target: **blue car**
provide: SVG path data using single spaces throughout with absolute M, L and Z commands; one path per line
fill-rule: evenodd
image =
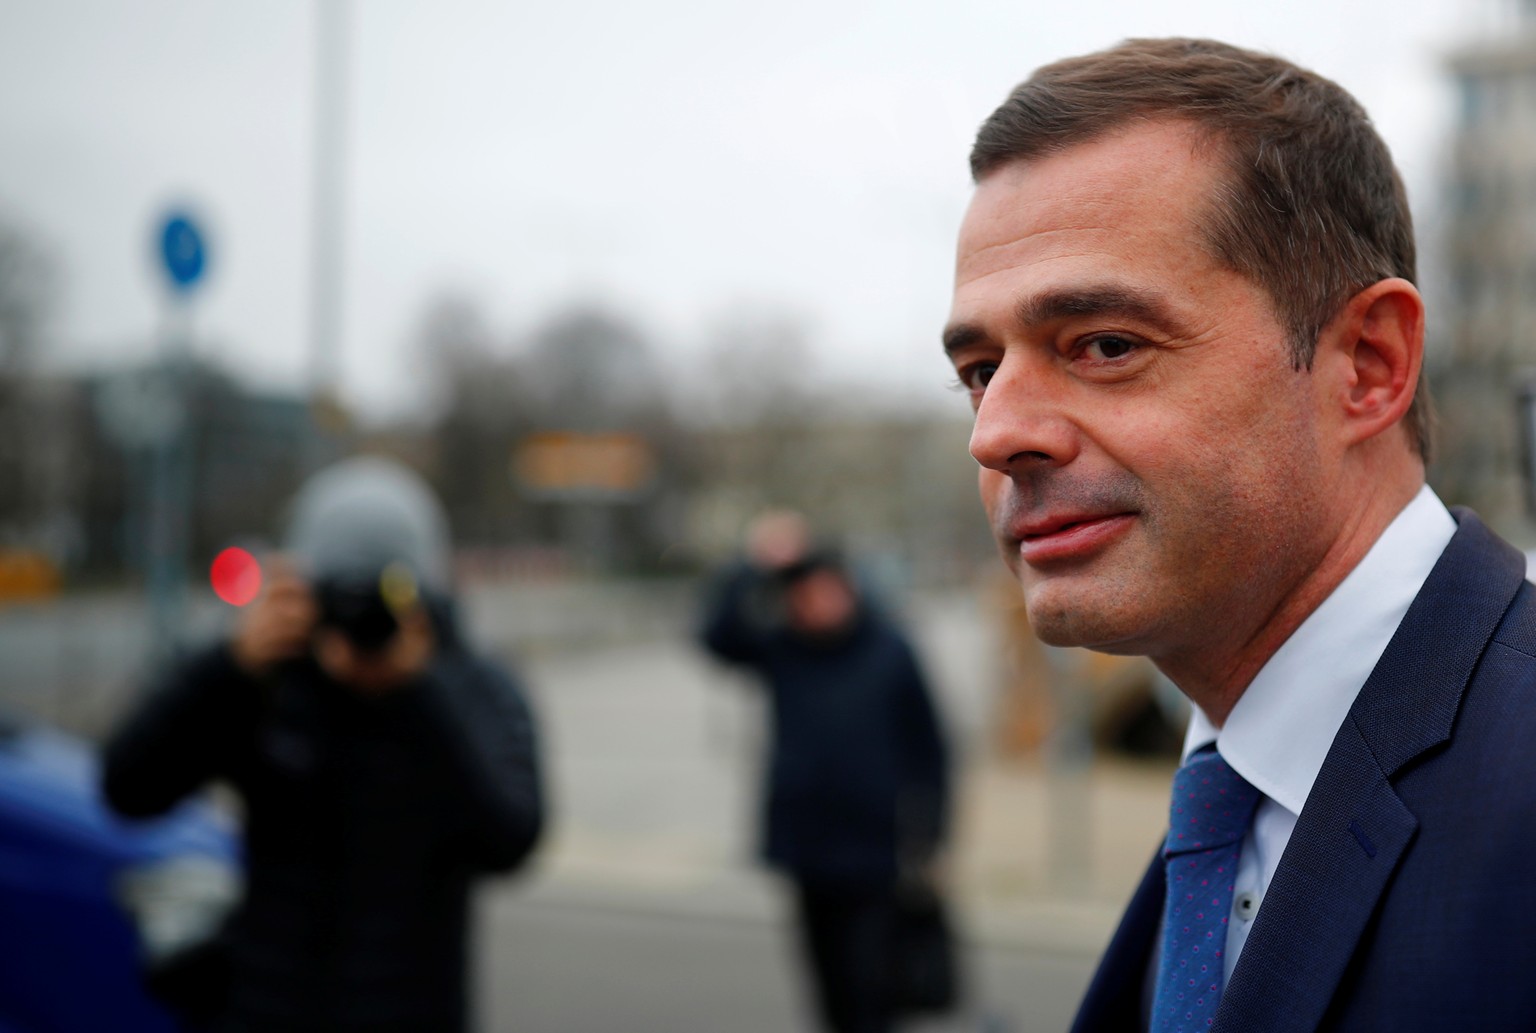
M 191 944 L 206 940 L 238 896 L 240 844 L 228 820 L 204 802 L 190 803 L 157 820 L 128 822 L 111 814 L 100 796 L 97 752 L 83 740 L 44 727 L 0 727 L 0 1033 L 185 1033 L 191 1028 L 147 992 L 142 978 L 146 968 L 166 961 Z

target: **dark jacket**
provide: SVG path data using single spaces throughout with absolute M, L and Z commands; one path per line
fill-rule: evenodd
M 722 659 L 759 672 L 770 695 L 773 727 L 767 765 L 762 850 L 767 862 L 803 879 L 868 882 L 893 881 L 903 860 L 921 863 L 939 846 L 945 832 L 948 786 L 946 749 L 930 692 L 911 646 L 891 622 L 866 604 L 850 633 L 832 641 L 808 640 L 776 619 L 773 582 L 742 563 L 728 570 L 712 588 L 701 637 L 709 649 Z
M 1296 824 L 1219 1007 L 1213 1030 L 1240 1033 L 1529 1031 L 1536 1028 L 1536 878 L 1536 646 L 1536 587 L 1525 581 L 1525 559 L 1466 510 L 1455 511 L 1460 525 L 1359 694 L 1335 739 Z M 1150 867 L 1092 982 L 1073 1029 L 1082 1033 L 1130 1033 L 1140 1028 L 1139 999 L 1166 892 L 1161 861 Z
M 467 651 L 440 619 L 438 654 L 420 681 L 383 697 L 363 697 L 327 680 L 312 659 L 294 662 L 263 683 L 245 676 L 224 646 L 207 649 L 174 668 L 156 693 L 106 747 L 104 789 L 111 806 L 126 816 L 156 815 L 210 781 L 225 780 L 237 790 L 245 807 L 246 896 L 229 929 L 231 977 L 225 1030 L 454 1032 L 465 1028 L 466 913 L 470 881 L 479 873 L 511 869 L 526 857 L 541 832 L 542 807 L 533 722 L 522 694 L 505 673 Z

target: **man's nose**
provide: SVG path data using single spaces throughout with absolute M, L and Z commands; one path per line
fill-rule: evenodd
M 1064 411 L 1059 389 L 1046 374 L 1017 365 L 1011 368 L 1006 360 L 993 375 L 977 408 L 970 444 L 970 453 L 981 466 L 1006 474 L 1021 473 L 1024 468 L 1065 465 L 1075 457 L 1080 446 L 1079 431 Z

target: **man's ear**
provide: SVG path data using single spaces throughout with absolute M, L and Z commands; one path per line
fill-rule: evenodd
M 1341 418 L 1347 446 L 1380 436 L 1402 420 L 1413 399 L 1422 367 L 1424 331 L 1424 302 L 1413 284 L 1398 277 L 1381 280 L 1355 294 L 1320 335 L 1314 370 L 1329 377 L 1329 404 Z

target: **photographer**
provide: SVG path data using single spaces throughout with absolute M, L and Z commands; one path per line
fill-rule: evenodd
M 543 820 L 533 722 L 521 692 L 505 672 L 470 651 L 458 634 L 448 593 L 448 540 L 441 508 L 415 475 L 381 459 L 358 459 L 339 464 L 313 477 L 295 501 L 286 558 L 270 562 L 263 593 L 240 618 L 230 638 L 180 662 L 106 747 L 104 789 L 111 806 L 126 816 L 156 815 L 213 780 L 230 784 L 244 804 L 247 880 L 244 899 L 226 928 L 228 980 L 213 1022 L 219 1033 L 290 1031 L 450 1032 L 466 1030 L 467 905 L 474 876 L 517 867 L 534 847 Z

